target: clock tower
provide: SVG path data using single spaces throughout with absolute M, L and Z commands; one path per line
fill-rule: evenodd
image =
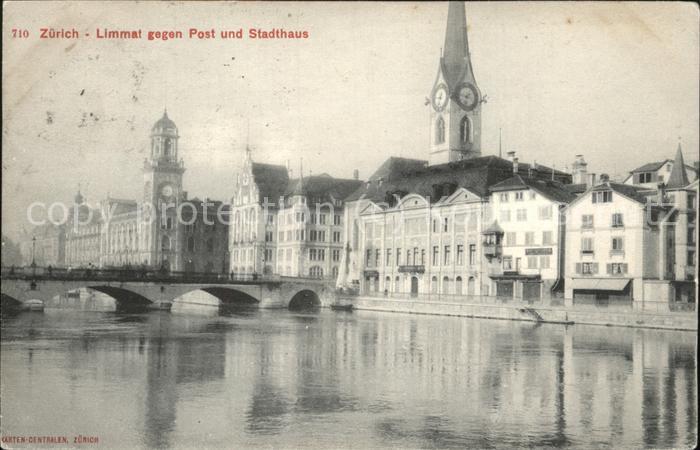
M 482 97 L 476 83 L 470 59 L 467 36 L 467 29 L 464 2 L 452 0 L 449 4 L 444 48 L 441 56 L 436 80 L 432 89 L 430 99 L 431 104 L 430 121 L 431 125 L 430 140 L 429 165 L 436 165 L 481 156 L 481 113 Z
M 179 261 L 180 248 L 181 225 L 177 219 L 177 208 L 183 199 L 182 177 L 185 170 L 183 160 L 178 158 L 179 136 L 175 123 L 170 119 L 165 111 L 163 115 L 152 127 L 150 138 L 150 155 L 144 162 L 144 179 L 143 220 L 141 228 L 142 244 L 146 264 L 171 270 L 181 270 L 181 261 Z

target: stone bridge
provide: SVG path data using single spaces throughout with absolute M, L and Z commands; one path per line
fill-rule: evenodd
M 100 292 L 114 298 L 118 308 L 141 307 L 148 309 L 169 309 L 175 300 L 184 295 L 196 291 L 203 291 L 219 299 L 220 305 L 241 305 L 256 306 L 260 308 L 288 308 L 318 306 L 328 306 L 333 303 L 334 293 L 332 283 L 323 280 L 288 277 L 279 277 L 275 279 L 245 280 L 222 280 L 194 281 L 181 278 L 175 279 L 164 278 L 157 280 L 129 279 L 116 280 L 111 277 L 92 276 L 81 279 L 44 276 L 8 276 L 4 273 L 1 279 L 2 307 L 21 307 L 30 300 L 39 300 L 44 304 L 57 297 L 79 289 L 88 289 Z

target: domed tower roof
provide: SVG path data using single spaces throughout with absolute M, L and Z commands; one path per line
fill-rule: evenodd
M 152 133 L 156 133 L 163 130 L 169 129 L 177 131 L 177 127 L 173 121 L 169 118 L 167 114 L 167 110 L 164 110 L 163 116 L 156 122 L 152 128 Z
M 81 205 L 84 201 L 84 197 L 81 193 L 80 189 L 79 187 L 77 193 L 74 198 L 74 203 L 78 205 Z

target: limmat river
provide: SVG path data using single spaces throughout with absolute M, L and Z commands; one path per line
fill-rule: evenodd
M 5 448 L 39 447 L 27 444 L 8 444 L 8 437 L 65 436 L 69 447 L 148 448 L 443 448 L 539 447 L 692 448 L 697 440 L 696 333 L 519 322 L 362 311 L 344 312 L 326 310 L 304 313 L 276 310 L 239 311 L 224 314 L 201 307 L 205 314 L 155 312 L 134 314 L 56 309 L 3 317 L 1 333 L 1 429 Z M 76 445 L 71 442 L 78 435 L 94 438 L 98 443 Z

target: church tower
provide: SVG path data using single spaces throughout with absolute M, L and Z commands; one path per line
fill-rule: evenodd
M 481 113 L 482 97 L 476 83 L 470 59 L 467 36 L 467 29 L 464 2 L 452 1 L 449 4 L 445 41 L 439 65 L 437 77 L 431 93 L 431 103 L 430 124 L 431 122 L 429 165 L 436 165 L 481 156 Z
M 178 259 L 180 254 L 180 236 L 182 232 L 177 216 L 177 207 L 183 199 L 182 178 L 185 170 L 183 159 L 178 159 L 179 135 L 175 123 L 170 119 L 165 111 L 163 115 L 152 127 L 150 138 L 150 155 L 144 162 L 144 176 L 143 221 L 140 234 L 144 256 L 143 262 L 153 267 L 161 267 L 172 270 L 180 270 L 181 263 Z

